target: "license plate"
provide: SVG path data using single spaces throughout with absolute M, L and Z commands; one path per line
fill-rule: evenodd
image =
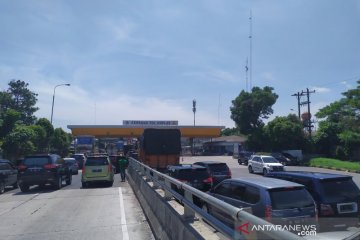
M 342 203 L 337 205 L 339 213 L 348 213 L 357 212 L 357 204 L 355 203 Z
M 102 169 L 93 169 L 92 171 L 93 173 L 102 172 Z

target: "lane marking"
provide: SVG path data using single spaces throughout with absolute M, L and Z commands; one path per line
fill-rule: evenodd
M 128 230 L 127 225 L 125 214 L 125 211 L 123 197 L 121 187 L 119 187 L 119 197 L 120 205 L 121 217 L 122 235 L 122 239 L 125 240 L 129 240 Z

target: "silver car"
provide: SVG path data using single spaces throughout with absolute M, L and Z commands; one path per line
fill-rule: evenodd
M 265 155 L 252 155 L 249 161 L 248 162 L 248 167 L 249 173 L 263 173 L 263 175 L 265 175 L 269 172 L 280 171 L 284 171 L 284 166 L 275 159 L 274 157 Z
M 75 158 L 64 158 L 65 162 L 69 167 L 69 169 L 72 175 L 78 175 L 78 173 L 79 167 L 77 162 Z

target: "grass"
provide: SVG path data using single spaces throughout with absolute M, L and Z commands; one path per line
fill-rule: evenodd
M 342 170 L 360 171 L 360 164 L 359 162 L 355 162 L 343 161 L 335 159 L 327 158 L 314 158 L 310 160 L 310 166 L 315 167 L 322 167 L 335 169 Z

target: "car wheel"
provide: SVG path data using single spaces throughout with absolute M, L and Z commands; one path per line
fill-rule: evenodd
M 58 176 L 54 185 L 54 188 L 57 190 L 61 189 L 62 185 L 62 177 L 60 176 Z
M 254 173 L 253 168 L 252 170 L 252 166 L 250 166 L 248 167 L 249 173 Z
M 72 175 L 69 175 L 67 181 L 66 179 L 66 184 L 69 185 L 72 183 Z
M 268 171 L 265 167 L 263 170 L 263 175 L 266 176 L 268 172 Z
M 5 191 L 5 184 L 2 182 L 0 182 L 0 194 L 4 193 Z
M 24 192 L 30 191 L 29 190 L 29 186 L 24 184 L 22 184 L 19 186 L 21 191 Z
M 85 182 L 82 182 L 82 188 L 87 188 L 88 186 L 89 185 Z
M 19 188 L 18 187 L 18 182 L 17 181 L 11 186 L 15 189 Z
M 248 161 L 244 161 L 244 165 L 248 166 L 246 165 L 248 165 Z

